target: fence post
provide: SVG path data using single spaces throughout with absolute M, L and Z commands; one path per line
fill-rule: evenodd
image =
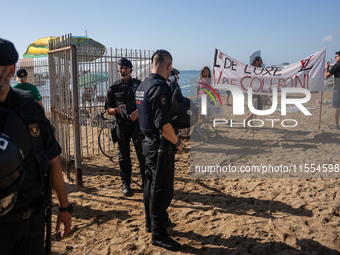
M 72 90 L 72 106 L 74 114 L 74 153 L 75 157 L 74 161 L 75 163 L 76 181 L 76 185 L 82 187 L 82 173 L 81 164 L 80 131 L 80 126 L 79 119 L 80 121 L 79 112 L 79 101 L 78 94 L 79 96 L 78 74 L 77 75 L 78 69 L 77 62 L 76 47 L 72 45 L 71 50 L 71 56 L 70 60 L 71 64 L 71 80 L 72 86 L 71 84 Z

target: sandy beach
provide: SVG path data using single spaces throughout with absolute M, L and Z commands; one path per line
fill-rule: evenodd
M 320 93 L 312 93 L 312 99 L 304 106 L 318 108 L 310 111 L 313 116 L 305 116 L 301 111 L 282 116 L 278 111 L 265 118 L 297 120 L 298 125 L 292 129 L 277 124 L 273 127 L 267 125 L 250 132 L 244 127 L 216 126 L 215 130 L 210 126 L 202 128 L 210 140 L 206 144 L 195 130 L 191 139 L 184 140 L 186 147 L 182 152 L 176 154 L 175 188 L 173 200 L 168 210 L 169 216 L 173 223 L 168 229 L 169 234 L 182 244 L 182 249 L 175 254 L 294 254 L 340 254 L 340 197 L 339 190 L 340 180 L 338 180 L 340 131 L 326 128 L 333 122 L 333 109 L 331 105 L 322 105 L 321 126 L 318 130 L 320 106 L 314 100 L 320 97 Z M 135 193 L 133 197 L 126 198 L 121 193 L 121 183 L 119 173 L 118 156 L 111 161 L 102 155 L 82 159 L 83 188 L 76 187 L 74 169 L 71 174 L 71 180 L 65 180 L 70 202 L 75 206 L 72 216 L 72 230 L 69 236 L 62 241 L 59 234 L 52 230 L 52 254 L 174 254 L 168 250 L 151 245 L 151 234 L 145 232 L 143 196 L 137 160 L 133 151 L 133 163 L 132 188 Z M 325 164 L 329 178 L 319 175 L 320 171 L 304 172 L 297 178 L 264 174 L 256 176 L 248 175 L 237 176 L 232 174 L 221 176 L 195 177 L 189 160 L 193 164 L 201 165 L 215 163 L 234 166 L 239 169 L 243 166 L 261 165 L 308 166 L 315 163 L 315 167 Z M 58 208 L 54 198 L 53 216 L 52 220 L 54 230 Z M 224 106 L 226 119 L 232 118 L 232 107 Z M 324 97 L 331 98 L 332 91 L 324 91 Z M 250 111 L 245 107 L 246 117 Z M 234 119 L 241 120 L 243 116 Z M 329 166 L 333 167 L 332 173 Z

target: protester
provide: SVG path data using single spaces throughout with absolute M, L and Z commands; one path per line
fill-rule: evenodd
M 253 93 L 253 99 L 256 99 L 256 104 L 254 108 L 258 110 L 262 110 L 263 109 L 263 105 L 261 96 L 259 95 L 254 95 Z M 252 66 L 257 67 L 262 67 L 263 62 L 261 57 L 257 56 L 258 57 L 254 57 L 252 64 Z M 248 121 L 252 119 L 253 119 L 254 115 L 252 112 L 246 119 L 245 121 L 246 125 L 248 125 Z M 251 130 L 252 128 L 248 129 Z
M 202 88 L 208 90 L 210 90 L 204 85 L 209 85 L 210 87 L 211 77 L 211 72 L 208 66 L 204 66 L 201 70 L 199 80 L 198 78 L 196 93 L 196 98 L 198 98 L 198 95 L 207 94 L 204 90 L 200 90 L 200 88 Z
M 72 207 L 68 200 L 60 163 L 58 157 L 61 151 L 60 147 L 53 134 L 53 129 L 49 121 L 45 116 L 43 108 L 26 92 L 10 87 L 10 79 L 15 73 L 15 64 L 18 59 L 18 54 L 14 46 L 11 42 L 0 38 L 0 106 L 3 110 L 0 111 L 0 132 L 14 139 L 26 132 L 28 136 L 28 143 L 22 143 L 25 147 L 29 143 L 31 144 L 26 153 L 23 164 L 23 169 L 25 176 L 18 191 L 17 201 L 9 212 L 0 217 L 0 248 L 1 254 L 45 254 L 44 247 L 44 237 L 45 219 L 43 199 L 44 183 L 45 175 L 51 165 L 53 182 L 52 186 L 60 206 L 57 221 L 56 231 L 58 231 L 62 222 L 65 228 L 61 234 L 62 239 L 70 233 Z M 22 123 L 23 130 L 19 128 L 20 124 L 12 124 L 15 117 Z M 6 183 L 3 179 L 1 185 Z M 4 164 L 0 169 L 3 171 Z M 21 138 L 16 140 L 20 142 Z
M 119 155 L 120 174 L 122 182 L 122 194 L 125 196 L 133 196 L 133 192 L 130 187 L 132 167 L 130 153 L 130 139 L 138 127 L 138 110 L 136 109 L 135 94 L 138 86 L 140 85 L 141 81 L 136 79 L 131 78 L 132 68 L 132 64 L 127 58 L 121 58 L 118 63 L 119 67 L 118 71 L 120 76 L 119 80 L 115 81 L 108 91 L 105 106 L 106 111 L 108 115 L 115 115 L 117 123 L 117 127 L 116 132 L 118 137 Z M 138 149 L 138 145 L 135 141 L 135 149 L 139 162 L 142 179 L 142 187 L 144 186 L 145 166 L 145 160 L 140 147 Z
M 17 74 L 17 79 L 18 83 L 15 84 L 11 87 L 27 91 L 31 94 L 34 99 L 35 100 L 43 106 L 42 102 L 42 98 L 39 91 L 36 86 L 32 84 L 27 82 L 28 78 L 28 74 L 26 70 L 24 69 L 19 69 L 16 74 Z
M 169 113 L 171 100 L 173 94 L 166 82 L 171 73 L 172 61 L 172 57 L 169 52 L 162 50 L 157 50 L 152 57 L 152 72 L 139 87 L 136 94 L 137 107 L 140 118 L 140 127 L 145 137 L 143 141 L 143 151 L 146 157 L 146 175 L 144 191 L 144 200 L 146 220 L 146 230 L 152 232 L 152 244 L 158 246 L 171 250 L 179 250 L 181 245 L 170 237 L 167 232 L 167 227 L 170 223 L 167 210 L 172 200 L 174 188 L 174 174 L 175 150 L 183 150 L 183 143 L 175 133 L 173 126 L 171 124 L 173 121 Z M 158 169 L 158 179 L 156 179 Z
M 231 91 L 227 90 L 226 93 L 226 106 L 232 106 L 232 104 L 230 104 L 229 99 L 230 101 L 230 97 Z
M 334 124 L 329 126 L 328 127 L 328 128 L 333 129 L 339 129 L 339 125 L 340 107 L 340 51 L 338 51 L 335 56 L 335 60 L 336 62 L 331 69 L 329 69 L 330 65 L 330 61 L 326 63 L 325 78 L 327 79 L 333 75 L 334 75 L 334 85 L 332 102 L 334 110 L 333 109 L 334 120 Z

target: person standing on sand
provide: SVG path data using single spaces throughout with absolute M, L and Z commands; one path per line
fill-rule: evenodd
M 28 74 L 26 70 L 24 69 L 19 69 L 16 74 L 17 74 L 17 80 L 19 82 L 15 84 L 11 87 L 15 88 L 29 92 L 36 101 L 42 106 L 43 106 L 42 102 L 42 98 L 39 91 L 36 86 L 27 82 L 28 76 Z
M 174 182 L 175 150 L 182 151 L 184 144 L 175 133 L 172 123 L 173 121 L 170 115 L 171 98 L 173 94 L 166 82 L 171 73 L 172 63 L 172 56 L 167 50 L 158 50 L 153 55 L 151 60 L 152 64 L 152 72 L 141 84 L 138 88 L 136 94 L 136 98 L 137 108 L 140 115 L 140 128 L 145 136 L 143 143 L 143 151 L 146 157 L 146 171 L 144 193 L 145 218 L 146 220 L 146 232 L 152 232 L 152 239 L 151 243 L 156 246 L 160 246 L 173 251 L 178 251 L 181 246 L 178 242 L 174 240 L 168 235 L 167 228 L 170 222 L 167 211 L 172 199 L 174 190 Z
M 132 64 L 127 58 L 121 58 L 118 63 L 119 67 L 118 71 L 120 76 L 119 80 L 115 81 L 108 91 L 105 103 L 105 110 L 108 115 L 115 115 L 117 123 L 116 131 L 117 131 L 119 151 L 119 156 L 120 174 L 122 182 L 122 194 L 128 197 L 133 196 L 133 192 L 130 187 L 132 169 L 130 153 L 130 139 L 133 135 L 136 128 L 138 128 L 138 111 L 136 108 L 135 94 L 137 89 L 141 82 L 140 80 L 131 78 L 132 68 Z M 142 187 L 144 186 L 145 166 L 145 160 L 141 151 L 137 148 L 137 144 L 135 142 L 135 149 L 139 162 L 142 179 Z
M 334 110 L 333 109 L 334 119 L 334 124 L 329 126 L 327 128 L 339 130 L 339 126 L 340 106 L 340 51 L 337 51 L 335 55 L 335 60 L 336 62 L 330 70 L 329 68 L 330 66 L 330 62 L 327 62 L 326 65 L 325 75 L 325 79 L 327 79 L 333 75 L 334 75 L 334 85 L 332 103 Z
M 204 84 L 205 84 L 210 86 L 211 78 L 211 72 L 209 67 L 208 66 L 204 66 L 201 70 L 199 80 L 198 78 L 196 93 L 196 98 L 198 98 L 198 95 L 207 94 L 204 90 L 200 90 L 200 88 L 203 88 L 209 90 Z
M 263 105 L 261 96 L 259 95 L 253 95 L 253 99 L 256 99 L 257 101 L 256 107 L 254 107 L 258 110 L 262 110 L 263 109 Z M 261 57 L 258 56 L 253 59 L 252 66 L 257 67 L 262 67 L 263 62 Z M 245 121 L 245 125 L 247 125 L 248 121 L 252 119 L 253 119 L 254 115 L 252 112 L 246 119 Z M 251 131 L 251 128 L 250 129 Z
M 3 176 L 3 172 L 15 167 L 19 167 L 20 172 L 24 172 L 24 176 L 20 186 L 17 191 L 17 200 L 5 215 L 2 209 L 13 199 L 0 202 L 0 254 L 31 254 L 40 255 L 45 254 L 44 246 L 45 216 L 45 198 L 42 194 L 44 190 L 44 182 L 45 176 L 51 166 L 52 182 L 52 188 L 60 206 L 57 221 L 56 231 L 58 231 L 62 222 L 65 228 L 61 234 L 62 239 L 70 233 L 72 205 L 69 203 L 58 156 L 61 149 L 53 134 L 53 128 L 45 115 L 42 107 L 26 92 L 10 87 L 10 78 L 15 74 L 15 64 L 18 59 L 18 54 L 13 44 L 7 40 L 0 38 L 0 132 L 6 135 L 2 140 L 0 148 L 1 176 L 0 184 L 1 198 L 3 198 L 3 194 L 10 191 L 16 187 L 7 188 L 8 182 L 17 177 L 17 170 L 9 175 Z M 17 159 L 11 164 L 13 150 L 6 152 L 5 138 L 10 143 L 10 136 L 18 145 L 21 141 L 26 153 L 20 152 L 22 164 Z M 19 139 L 20 135 L 24 135 L 24 139 Z M 17 119 L 16 123 L 12 122 Z

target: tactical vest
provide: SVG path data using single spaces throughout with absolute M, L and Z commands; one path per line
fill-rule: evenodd
M 129 115 L 134 111 L 136 110 L 135 94 L 138 87 L 140 83 L 140 81 L 136 79 L 131 79 L 128 84 L 120 84 L 122 83 L 115 85 L 114 83 L 114 92 L 116 100 L 117 106 L 124 104 L 126 105 L 127 113 Z M 122 118 L 119 113 L 118 115 L 117 113 L 116 118 Z M 133 83 L 132 84 L 132 85 L 129 84 Z
M 145 134 L 152 134 L 150 133 L 158 134 L 159 131 L 156 128 L 154 124 L 154 117 L 152 113 L 153 113 L 151 105 L 148 103 L 147 96 L 151 88 L 152 88 L 156 85 L 165 87 L 169 90 L 169 94 L 172 95 L 172 93 L 169 87 L 166 83 L 161 80 L 155 79 L 146 79 L 138 88 L 136 94 L 136 100 L 139 118 L 139 122 L 141 131 Z
M 46 126 L 43 121 L 45 117 L 43 109 L 36 103 L 34 103 L 30 97 L 19 90 L 13 89 L 11 102 L 9 103 L 15 107 L 8 107 L 17 114 L 29 130 L 31 137 L 31 150 L 24 162 L 24 168 L 26 172 L 25 177 L 18 194 L 18 199 L 11 212 L 19 212 L 31 208 L 39 203 L 44 187 L 44 177 L 49 167 L 49 161 L 47 153 L 43 146 L 43 139 L 46 129 L 51 127 Z

